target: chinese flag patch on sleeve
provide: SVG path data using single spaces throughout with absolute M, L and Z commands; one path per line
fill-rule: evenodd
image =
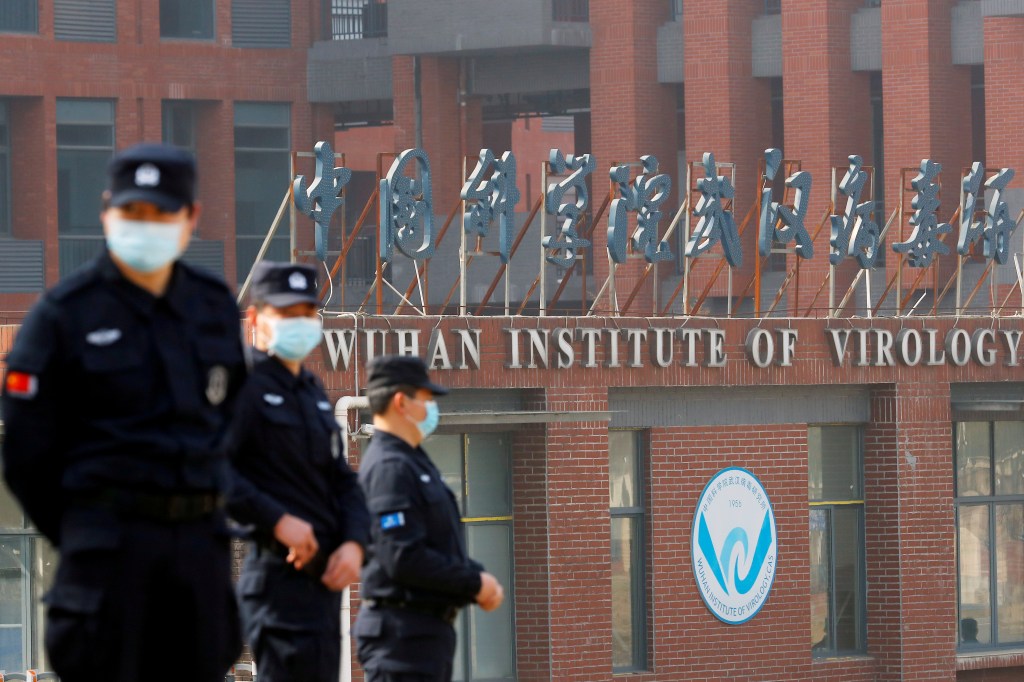
M 15 371 L 11 371 L 7 374 L 5 383 L 7 395 L 17 398 L 28 399 L 34 398 L 38 389 L 38 378 L 34 375 L 23 372 Z

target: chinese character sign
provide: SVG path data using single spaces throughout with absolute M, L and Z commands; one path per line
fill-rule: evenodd
M 770 255 L 773 242 L 778 242 L 784 245 L 792 241 L 796 243 L 795 252 L 804 259 L 813 257 L 813 242 L 805 227 L 804 221 L 807 211 L 811 186 L 811 174 L 801 170 L 785 180 L 786 186 L 796 190 L 793 207 L 772 201 L 772 191 L 769 187 L 762 190 L 762 206 L 759 224 L 759 251 L 762 256 Z M 782 151 L 777 149 L 769 149 L 765 151 L 766 163 L 766 176 L 769 181 L 774 179 L 782 159 Z
M 733 267 L 740 267 L 742 263 L 742 249 L 732 211 L 725 209 L 724 200 L 733 199 L 735 191 L 729 178 L 717 174 L 717 167 L 713 154 L 705 153 L 702 158 L 706 176 L 698 180 L 697 185 L 701 196 L 692 214 L 700 219 L 686 246 L 685 256 L 692 258 L 698 257 L 720 242 L 727 261 Z
M 333 214 L 344 205 L 344 198 L 340 196 L 343 189 L 351 179 L 351 169 L 334 166 L 334 154 L 329 142 L 321 141 L 315 145 L 315 179 L 307 189 L 305 176 L 299 175 L 295 178 L 293 185 L 293 197 L 296 209 L 315 221 L 315 249 L 318 258 L 322 261 L 326 260 L 327 253 L 327 235 Z
M 940 202 L 938 198 L 939 185 L 933 181 L 941 171 L 941 164 L 925 159 L 920 163 L 920 172 L 912 181 L 912 188 L 918 192 L 912 201 L 912 207 L 916 210 L 909 222 L 914 228 L 909 240 L 894 244 L 892 248 L 895 252 L 907 255 L 909 265 L 913 267 L 926 267 L 930 265 L 935 254 L 944 255 L 949 253 L 949 248 L 940 240 L 940 236 L 950 232 L 953 228 L 947 223 L 939 223 L 936 214 Z
M 590 241 L 579 237 L 578 227 L 585 210 L 589 204 L 589 196 L 585 180 L 594 170 L 596 163 L 590 154 L 564 157 L 559 149 L 552 149 L 548 160 L 554 173 L 560 175 L 570 171 L 569 175 L 558 182 L 548 184 L 545 200 L 545 209 L 548 214 L 556 215 L 560 223 L 557 235 L 543 235 L 542 244 L 547 249 L 562 251 L 562 253 L 545 257 L 548 262 L 566 269 L 575 261 L 578 249 L 590 247 Z M 574 190 L 575 202 L 563 202 L 565 195 Z
M 410 149 L 401 153 L 392 165 L 385 179 L 380 180 L 380 258 L 382 262 L 390 262 L 395 245 L 404 254 L 415 261 L 432 257 L 435 248 L 429 163 L 426 153 L 421 149 Z M 421 176 L 420 180 L 404 175 L 409 164 L 417 164 Z
M 863 169 L 863 159 L 857 155 L 848 156 L 849 168 L 838 187 L 839 192 L 847 198 L 843 214 L 830 216 L 831 226 L 830 247 L 831 245 L 830 261 L 831 265 L 839 265 L 846 257 L 855 257 L 862 270 L 873 267 L 880 244 L 880 231 L 876 222 L 871 219 L 872 201 L 860 202 L 861 194 L 869 176 Z
M 498 161 L 491 149 L 483 149 L 480 153 L 480 160 L 461 191 L 461 197 L 467 201 L 467 209 L 463 219 L 465 233 L 486 237 L 495 216 L 499 216 L 499 254 L 503 263 L 509 262 L 514 224 L 514 209 L 521 196 L 516 185 L 516 163 L 514 155 L 506 151 Z
M 992 195 L 988 205 L 988 212 L 984 235 L 984 254 L 987 259 L 994 259 L 1000 264 L 1007 263 L 1010 246 L 1010 238 L 1016 227 L 1016 222 L 1010 215 L 1008 206 L 1003 197 L 1003 192 L 1015 174 L 1014 169 L 1004 168 L 986 182 L 986 187 L 992 191 Z
M 671 177 L 666 174 L 658 174 L 658 160 L 653 156 L 642 156 L 642 171 L 634 181 L 630 183 L 630 166 L 623 165 L 612 168 L 610 172 L 611 180 L 618 184 L 620 197 L 611 203 L 608 231 L 608 252 L 614 262 L 620 264 L 626 262 L 629 231 L 628 212 L 637 213 L 637 226 L 631 237 L 634 251 L 643 252 L 646 260 L 650 263 L 671 259 L 673 255 L 667 242 L 658 240 L 658 225 L 662 217 L 660 206 L 667 199 L 671 189 Z
M 978 198 L 984 178 L 984 168 L 982 162 L 974 162 L 970 170 L 962 180 L 961 184 L 963 195 L 963 208 L 960 218 L 960 230 L 957 249 L 958 254 L 962 256 L 967 255 L 970 251 L 971 246 L 981 238 L 984 230 L 984 221 L 975 219 L 975 215 L 978 210 Z

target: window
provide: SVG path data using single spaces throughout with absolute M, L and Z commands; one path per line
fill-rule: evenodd
M 767 15 L 776 15 L 781 14 L 782 8 L 782 0 L 765 0 L 764 5 L 764 13 Z
M 644 496 L 641 431 L 609 431 L 609 482 L 611 529 L 612 664 L 615 672 L 642 670 L 646 668 L 646 608 Z
M 464 610 L 457 625 L 458 637 L 453 680 L 457 682 L 488 682 L 511 681 L 515 679 L 513 604 L 513 511 L 510 466 L 510 437 L 506 434 L 433 435 L 425 446 L 459 505 L 465 526 L 468 553 L 498 579 L 505 589 L 505 600 L 500 608 L 488 614 L 476 608 Z
M 0 236 L 8 236 L 11 231 L 11 216 L 10 167 L 9 133 L 8 112 L 6 103 L 0 99 Z
M 196 104 L 190 101 L 174 100 L 165 100 L 162 104 L 162 142 L 179 147 L 195 155 L 196 151 L 197 117 Z
M 387 13 L 387 2 L 382 0 L 330 0 L 330 12 L 331 40 L 344 40 L 382 38 L 388 36 Z
M 671 21 L 681 21 L 683 16 L 683 0 L 669 0 L 671 17 Z
M 51 586 L 57 563 L 57 554 L 47 541 L 27 523 L 18 504 L 6 487 L 0 484 L 0 670 L 12 671 L 24 671 L 29 668 L 48 669 L 43 643 L 44 608 L 41 602 L 42 594 Z
M 239 103 L 234 106 L 236 243 L 237 280 L 242 283 L 254 264 L 256 256 L 273 223 L 274 217 L 289 191 L 291 178 L 290 141 L 290 105 L 285 103 Z M 290 237 L 287 223 L 282 221 L 265 256 L 268 260 L 289 261 Z
M 996 421 L 992 422 L 957 422 L 954 429 L 954 449 L 958 535 L 960 648 L 967 649 L 986 646 L 1019 645 L 1024 642 L 1024 421 Z
M 161 38 L 170 38 L 204 40 L 212 40 L 214 36 L 214 9 L 213 0 L 160 0 L 160 32 Z
M 100 197 L 107 186 L 106 168 L 114 150 L 114 103 L 108 100 L 58 99 L 56 105 L 58 185 L 58 224 L 60 240 L 60 273 L 62 277 L 96 256 L 103 248 L 102 226 L 98 217 L 102 206 Z
M 38 33 L 38 11 L 37 0 L 1 0 L 0 5 L 0 32 Z
M 865 617 L 864 502 L 863 497 L 861 429 L 855 426 L 811 426 L 808 431 L 808 454 L 810 549 L 810 643 L 813 656 L 845 655 L 865 652 Z

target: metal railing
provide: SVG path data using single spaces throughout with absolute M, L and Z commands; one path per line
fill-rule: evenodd
M 589 22 L 589 0 L 553 0 L 552 5 L 552 17 L 554 21 L 571 22 Z
M 387 21 L 387 3 L 383 0 L 324 0 L 323 5 L 325 32 L 329 30 L 329 35 L 324 35 L 325 39 L 336 40 L 354 40 L 370 38 L 380 38 L 388 36 Z

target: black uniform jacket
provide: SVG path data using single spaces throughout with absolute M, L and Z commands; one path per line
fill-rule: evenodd
M 389 433 L 377 430 L 360 463 L 359 479 L 365 493 L 371 517 L 371 548 L 368 562 L 362 573 L 361 598 L 398 600 L 426 606 L 462 606 L 472 602 L 480 590 L 482 565 L 468 558 L 457 502 L 425 451 Z
M 77 492 L 124 490 L 154 493 L 218 493 L 225 489 L 228 475 L 225 440 L 229 418 L 246 371 L 241 339 L 239 310 L 226 285 L 218 277 L 177 262 L 165 295 L 156 297 L 126 280 L 106 253 L 46 293 L 25 319 L 8 359 L 8 379 L 2 406 L 5 425 L 4 472 L 8 484 L 40 531 L 59 546 L 59 522 L 69 499 Z
M 273 528 L 284 513 L 289 513 L 312 524 L 324 558 L 345 541 L 356 541 L 364 547 L 368 544 L 368 517 L 364 500 L 355 475 L 342 456 L 341 434 L 330 403 L 317 377 L 303 367 L 297 377 L 276 359 L 254 350 L 255 364 L 238 401 L 237 416 L 232 428 L 232 461 L 236 473 L 229 498 L 229 511 L 237 521 L 255 526 L 255 539 L 263 545 L 273 543 Z

